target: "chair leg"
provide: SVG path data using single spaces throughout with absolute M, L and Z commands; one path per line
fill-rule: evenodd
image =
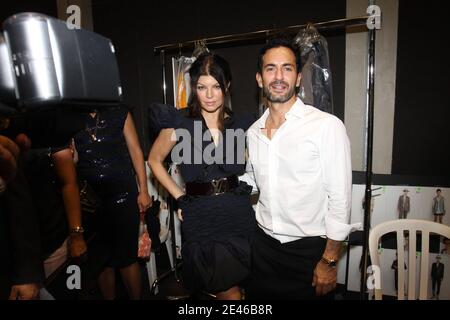
M 157 283 L 157 274 L 156 261 L 154 252 L 151 252 L 150 258 L 148 262 L 147 260 L 146 266 L 149 283 L 151 294 L 158 294 L 159 291 Z
M 173 268 L 174 268 L 174 259 L 172 251 L 172 239 L 170 235 L 170 233 L 166 241 L 165 242 L 166 247 L 170 263 L 170 267 Z

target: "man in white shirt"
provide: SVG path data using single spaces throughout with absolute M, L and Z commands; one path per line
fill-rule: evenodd
M 252 249 L 252 277 L 248 292 L 248 298 L 306 299 L 324 295 L 334 290 L 337 277 L 336 264 L 339 258 L 342 241 L 346 239 L 352 227 L 348 224 L 351 199 L 351 170 L 350 147 L 344 124 L 337 118 L 304 103 L 295 96 L 300 83 L 300 59 L 290 42 L 283 40 L 274 40 L 260 50 L 259 69 L 255 77 L 267 100 L 268 108 L 261 118 L 252 125 L 248 132 L 249 157 L 247 175 L 250 183 L 253 178 L 260 193 L 256 213 L 258 224 Z

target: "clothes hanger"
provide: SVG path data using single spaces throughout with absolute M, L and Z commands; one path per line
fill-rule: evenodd
M 206 41 L 204 40 L 197 40 L 196 42 L 195 40 L 195 45 L 194 50 L 192 55 L 193 57 L 197 57 L 204 53 L 208 53 L 209 51 L 209 50 L 206 45 Z

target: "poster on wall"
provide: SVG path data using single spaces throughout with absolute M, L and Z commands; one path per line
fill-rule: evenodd
M 450 195 L 450 188 L 429 186 L 381 185 L 372 185 L 372 192 L 370 226 L 373 227 L 382 222 L 398 219 L 415 219 L 432 221 L 444 224 L 450 227 L 450 216 L 446 214 L 446 200 Z M 354 184 L 352 192 L 351 223 L 363 222 L 364 211 L 365 185 Z
M 450 216 L 446 214 L 446 201 L 450 196 L 450 188 L 437 186 L 399 185 L 373 185 L 370 215 L 370 226 L 373 227 L 383 222 L 400 219 L 411 219 L 431 221 L 450 226 Z M 442 285 L 440 295 L 437 290 L 439 277 L 432 279 L 431 275 L 432 269 L 432 264 L 440 262 L 444 265 L 450 262 L 450 239 L 432 233 L 429 238 L 429 267 L 428 274 L 430 278 L 428 299 L 450 299 L 450 277 L 441 277 Z M 362 241 L 355 239 L 356 232 L 349 236 L 349 247 L 340 260 L 346 260 L 348 255 L 348 264 L 342 264 L 338 274 L 340 283 L 346 283 L 349 291 L 358 291 L 360 284 L 360 264 L 362 252 Z M 392 296 L 396 295 L 395 284 L 395 268 L 392 268 L 397 252 L 397 234 L 388 232 L 382 239 L 379 246 L 381 273 L 389 276 L 382 278 L 383 284 L 383 294 Z M 363 222 L 364 217 L 365 201 L 365 185 L 354 184 L 352 190 L 351 223 Z M 415 266 L 420 266 L 422 255 L 422 236 L 418 233 L 416 237 L 416 247 L 414 251 L 417 261 Z M 409 250 L 409 234 L 404 232 L 404 251 L 407 257 Z M 435 289 L 431 288 L 433 280 L 435 284 Z M 416 268 L 417 274 L 419 280 L 419 268 Z M 406 266 L 409 262 L 406 257 Z M 348 274 L 347 281 L 344 275 Z M 416 284 L 420 283 L 416 279 Z

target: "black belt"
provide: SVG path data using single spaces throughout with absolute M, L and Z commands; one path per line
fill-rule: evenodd
M 235 175 L 211 181 L 209 182 L 190 182 L 186 183 L 186 194 L 191 196 L 195 196 L 206 195 L 204 196 L 217 195 L 222 194 L 230 191 L 235 188 L 239 185 L 239 178 Z

